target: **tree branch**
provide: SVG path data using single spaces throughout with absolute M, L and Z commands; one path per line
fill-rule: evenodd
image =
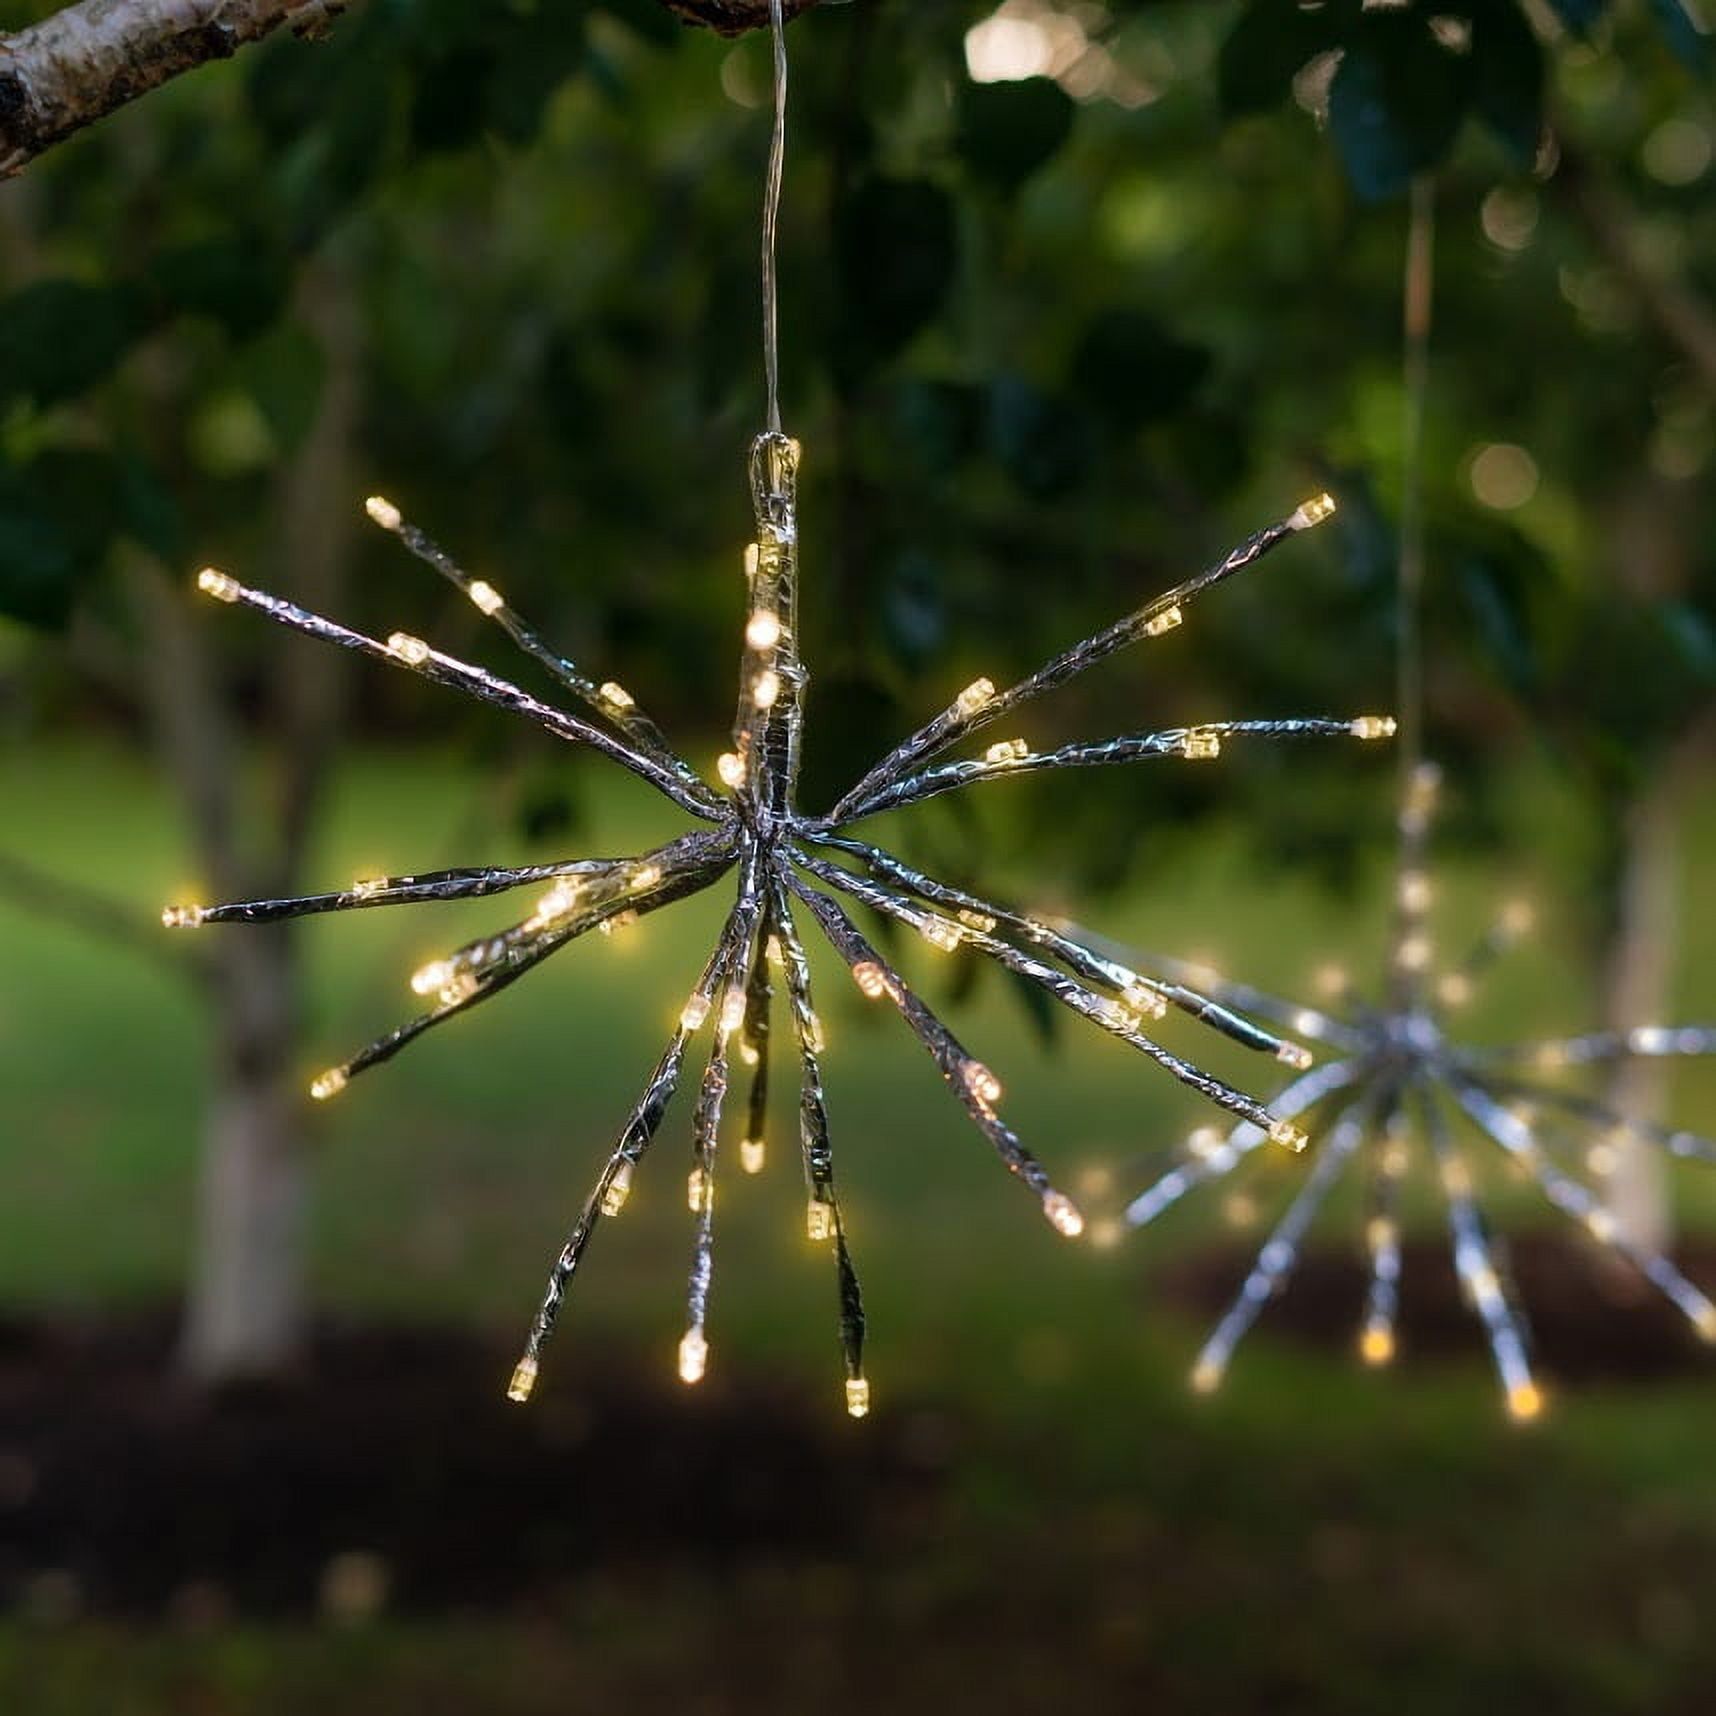
M 1560 166 L 1550 183 L 1582 224 L 1590 240 L 1661 333 L 1680 350 L 1707 389 L 1716 392 L 1716 313 L 1674 273 L 1655 267 L 1638 242 L 1632 211 L 1592 161 L 1574 149 L 1562 136 Z
M 47 148 L 178 75 L 213 60 L 229 57 L 240 47 L 289 24 L 300 35 L 318 34 L 344 6 L 346 0 L 77 0 L 31 28 L 0 37 L 0 175 L 12 175 Z
M 769 0 L 660 0 L 661 4 L 688 24 L 705 26 L 724 36 L 735 36 L 749 31 L 768 27 L 770 20 Z M 783 14 L 789 20 L 818 4 L 818 0 L 783 0 Z
M 199 964 L 190 950 L 173 945 L 179 939 L 162 935 L 153 913 L 140 912 L 128 903 L 35 866 L 11 853 L 0 852 L 0 899 L 9 905 L 112 943 L 118 943 L 168 969 L 200 975 Z

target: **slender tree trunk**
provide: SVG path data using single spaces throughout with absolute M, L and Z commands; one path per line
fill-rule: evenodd
M 295 1064 L 299 990 L 294 938 L 238 929 L 222 952 L 216 976 L 211 1080 L 182 1351 L 183 1364 L 194 1377 L 209 1381 L 279 1373 L 300 1352 L 306 1329 L 305 1220 L 308 1192 L 302 1124 L 303 1095 Z
M 1679 841 L 1684 797 L 1698 779 L 1698 764 L 1708 751 L 1708 716 L 1676 743 L 1659 746 L 1647 774 L 1615 804 L 1617 819 L 1612 835 L 1611 894 L 1607 939 L 1601 962 L 1606 1027 L 1624 1032 L 1667 1019 L 1679 937 L 1680 896 Z M 1623 492 L 1610 523 L 1615 580 L 1637 601 L 1659 601 L 1686 590 L 1696 528 L 1685 487 L 1642 473 Z M 1662 1249 L 1672 1242 L 1674 1225 L 1667 1164 L 1657 1147 L 1624 1135 L 1615 1141 L 1617 1156 L 1605 1197 L 1619 1236 L 1644 1248 Z M 1658 1118 L 1671 1071 L 1668 1063 L 1642 1058 L 1616 1062 L 1602 1092 L 1611 1107 L 1632 1119 Z
M 1604 959 L 1605 1024 L 1623 1031 L 1660 1021 L 1667 1016 L 1679 920 L 1678 829 L 1679 770 L 1664 769 L 1630 802 L 1617 835 L 1620 846 L 1613 927 Z M 1663 1250 L 1673 1238 L 1673 1220 L 1666 1165 L 1661 1151 L 1648 1142 L 1624 1136 L 1616 1142 L 1617 1157 L 1608 1180 L 1607 1202 L 1620 1236 L 1647 1249 Z M 1631 1118 L 1650 1119 L 1661 1109 L 1667 1068 L 1664 1062 L 1642 1059 L 1617 1061 L 1607 1081 L 1605 1101 Z
M 309 1327 L 305 1240 L 311 1146 L 298 1034 L 302 1008 L 297 925 L 223 930 L 214 1033 L 214 1073 L 182 1357 L 191 1375 L 206 1381 L 279 1372 L 299 1354 Z M 360 409 L 360 341 L 353 307 L 337 262 L 323 259 L 305 267 L 295 301 L 296 312 L 318 336 L 328 370 L 316 423 L 284 474 L 278 494 L 275 580 L 314 608 L 339 611 L 348 584 L 357 513 L 355 498 L 345 494 Z M 250 895 L 293 892 L 320 804 L 344 703 L 345 661 L 333 650 L 302 650 L 281 640 L 269 658 L 263 723 L 277 745 L 264 837 L 242 869 L 239 891 Z

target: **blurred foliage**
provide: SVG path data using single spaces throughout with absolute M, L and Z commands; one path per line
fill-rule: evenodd
M 1087 38 L 1086 76 L 978 83 L 966 74 L 966 34 L 992 7 L 865 0 L 794 24 L 794 124 L 783 229 L 783 370 L 789 419 L 807 443 L 810 649 L 818 685 L 806 790 L 810 801 L 976 673 L 1006 674 L 1135 603 L 1326 482 L 1345 502 L 1340 524 L 1204 606 L 1182 636 L 1068 694 L 1041 719 L 1070 736 L 1239 713 L 1352 711 L 1390 704 L 1402 185 L 1436 166 L 1443 219 L 1429 455 L 1434 744 L 1483 793 L 1497 735 L 1545 732 L 1606 791 L 1629 791 L 1713 689 L 1709 395 L 1590 240 L 1556 172 L 1561 146 L 1594 163 L 1624 197 L 1641 247 L 1698 293 L 1716 274 L 1703 42 L 1678 8 L 1555 0 L 1565 37 L 1546 48 L 1515 0 L 1403 6 L 1143 3 L 1061 7 Z M 583 657 L 623 676 L 709 750 L 730 689 L 734 546 L 747 528 L 739 456 L 760 413 L 755 234 L 766 130 L 767 44 L 682 30 L 654 1 L 368 0 L 319 45 L 283 38 L 170 87 L 59 150 L 0 195 L 7 244 L 0 322 L 0 611 L 50 631 L 89 611 L 126 626 L 103 575 L 127 542 L 178 568 L 211 559 L 269 574 L 274 498 L 318 410 L 328 368 L 300 293 L 343 293 L 362 316 L 363 462 L 330 508 L 380 487 Z M 1383 763 L 1308 751 L 1238 754 L 1218 772 L 1122 771 L 931 811 L 919 839 L 954 856 L 1010 813 L 1086 880 L 1121 881 L 1213 811 L 1253 819 L 1271 855 L 1345 874 L 1359 834 L 1380 834 Z M 484 651 L 478 625 L 381 538 L 367 544 L 356 621 L 413 624 L 454 650 Z M 360 713 L 372 726 L 473 720 L 413 683 L 365 675 Z M 1473 460 L 1488 446 L 1525 450 L 1530 483 L 1485 504 Z M 565 771 L 544 762 L 523 795 L 538 830 L 569 816 Z M 235 662 L 294 645 L 240 620 L 217 633 Z M 1670 534 L 1648 579 L 1628 569 L 1640 512 Z M 494 748 L 478 715 L 473 756 Z

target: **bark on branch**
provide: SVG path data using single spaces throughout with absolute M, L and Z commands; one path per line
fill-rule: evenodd
M 724 36 L 735 36 L 748 31 L 768 27 L 770 20 L 769 0 L 661 0 L 661 4 L 689 24 L 703 25 Z M 788 20 L 811 9 L 819 0 L 783 0 L 783 13 Z
M 12 175 L 50 146 L 183 72 L 233 54 L 239 47 L 289 25 L 299 34 L 318 34 L 344 6 L 346 0 L 77 0 L 33 27 L 0 37 L 0 175 Z

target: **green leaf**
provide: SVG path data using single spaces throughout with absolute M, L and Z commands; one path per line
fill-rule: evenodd
M 1058 152 L 1071 132 L 1075 111 L 1074 103 L 1057 84 L 1046 78 L 1035 77 L 1018 81 L 983 84 L 967 83 L 961 98 L 960 153 L 971 174 L 1009 196 Z
M 509 20 L 498 32 L 500 41 L 483 96 L 489 128 L 513 144 L 523 145 L 534 139 L 549 101 L 562 83 L 579 69 L 584 55 L 584 19 L 579 9 L 556 3 L 540 5 L 529 18 Z
M 1291 0 L 1251 0 L 1222 43 L 1217 69 L 1218 93 L 1223 110 L 1235 116 L 1264 110 L 1287 98 L 1298 70 L 1318 54 L 1335 45 L 1334 6 L 1307 11 Z
M 1571 33 L 1581 38 L 1587 37 L 1596 24 L 1600 21 L 1608 6 L 1608 0 L 1549 0 L 1550 5 Z
M 1453 53 L 1437 42 L 1415 13 L 1376 13 L 1342 57 L 1330 90 L 1329 125 L 1349 178 L 1361 197 L 1376 201 L 1403 191 L 1415 175 L 1439 162 L 1452 144 L 1470 97 L 1470 57 Z
M 27 286 L 0 303 L 0 390 L 7 394 L 28 396 L 43 405 L 79 395 L 107 377 L 148 325 L 137 293 L 129 287 L 92 285 L 66 280 L 46 280 Z
M 81 562 L 64 524 L 40 504 L 25 476 L 15 470 L 0 470 L 0 564 L 0 613 L 47 631 L 63 628 L 75 598 Z
M 908 669 L 922 668 L 946 641 L 948 616 L 944 596 L 946 580 L 940 564 L 918 548 L 904 549 L 884 576 L 881 593 L 881 618 L 891 653 Z
M 169 564 L 184 559 L 186 550 L 186 533 L 183 515 L 171 491 L 142 456 L 130 451 L 116 456 L 117 525 L 121 532 L 156 555 Z
M 934 317 L 952 283 L 957 253 L 955 217 L 952 201 L 940 188 L 925 181 L 872 178 L 861 183 L 838 206 L 835 216 L 836 269 L 845 296 L 844 329 L 853 342 L 852 350 L 838 350 L 836 361 L 862 367 L 894 353 Z
M 120 529 L 134 494 L 128 492 L 127 474 L 119 461 L 102 452 L 58 450 L 43 454 L 25 466 L 0 468 L 0 612 L 47 630 L 63 627 L 82 585 L 102 569 L 108 544 Z
M 1711 42 L 1707 29 L 1684 0 L 1652 0 L 1652 7 L 1660 29 L 1671 51 L 1693 73 L 1702 73 L 1708 69 L 1711 56 Z
M 1023 492 L 1035 498 L 1045 498 L 1082 485 L 1091 465 L 1091 440 L 1085 420 L 1063 401 L 1050 397 L 1019 376 L 1002 375 L 993 382 L 990 395 L 989 438 L 995 457 Z
M 655 0 L 602 0 L 602 9 L 623 22 L 638 35 L 662 45 L 674 45 L 688 33 L 682 23 Z
M 1535 158 L 1543 122 L 1544 59 L 1539 43 L 1516 0 L 1485 0 L 1473 9 L 1471 49 L 1474 104 L 1478 113 L 1521 166 L 1528 166 Z
M 1135 310 L 1115 309 L 1099 313 L 1084 330 L 1071 362 L 1070 381 L 1077 398 L 1120 432 L 1130 432 L 1150 422 L 1164 420 L 1184 410 L 1209 371 L 1210 356 L 1204 348 L 1183 341 L 1154 318 Z
M 1658 617 L 1669 647 L 1694 678 L 1705 687 L 1716 686 L 1716 631 L 1707 615 L 1689 603 L 1670 602 L 1662 605 Z
M 157 255 L 146 276 L 148 288 L 170 311 L 207 316 L 241 336 L 255 333 L 276 317 L 290 284 L 287 263 L 266 242 L 251 234 L 175 247 Z
M 314 425 L 326 377 L 326 360 L 320 344 L 303 326 L 292 323 L 280 325 L 245 349 L 235 364 L 236 378 L 261 412 L 277 445 L 286 453 L 296 448 Z
M 903 380 L 893 393 L 891 416 L 895 432 L 913 467 L 933 475 L 945 475 L 953 471 L 973 450 L 980 431 L 983 400 L 971 386 L 939 379 L 915 377 Z

